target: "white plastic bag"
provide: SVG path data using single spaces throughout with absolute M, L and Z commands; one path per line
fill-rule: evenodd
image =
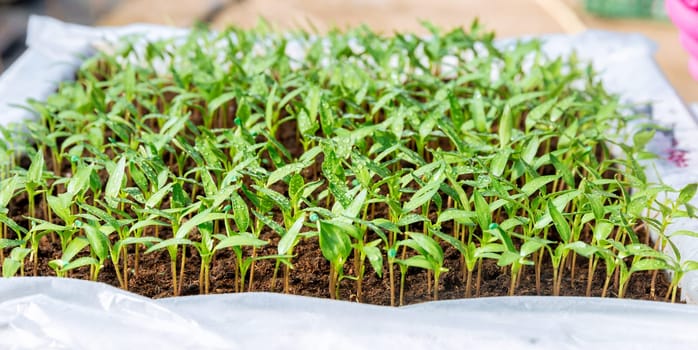
M 269 293 L 251 293 L 180 297 L 153 300 L 128 293 L 107 285 L 78 280 L 53 278 L 16 278 L 0 282 L 0 349 L 124 349 L 133 348 L 178 349 L 329 349 L 334 350 L 377 349 L 695 349 L 698 344 L 698 307 L 619 299 L 553 297 L 502 297 L 432 302 L 396 308 Z

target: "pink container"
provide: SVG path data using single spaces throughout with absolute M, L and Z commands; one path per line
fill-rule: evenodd
M 689 70 L 694 79 L 698 80 L 698 0 L 666 0 L 665 4 L 668 15 L 680 30 L 680 40 L 683 46 L 690 55 L 689 64 Z

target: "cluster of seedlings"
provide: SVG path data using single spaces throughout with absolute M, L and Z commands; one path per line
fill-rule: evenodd
M 375 273 L 390 288 L 390 305 L 403 304 L 406 275 L 426 272 L 429 293 L 438 300 L 446 249 L 457 250 L 464 297 L 479 296 L 483 262 L 494 261 L 508 278 L 508 293 L 513 295 L 523 275 L 534 276 L 540 293 L 543 266 L 552 266 L 552 294 L 559 295 L 564 276 L 587 275 L 587 296 L 595 273 L 604 276 L 602 296 L 612 293 L 622 298 L 633 273 L 643 271 L 669 271 L 674 275 L 665 298 L 674 301 L 681 276 L 698 266 L 698 262 L 682 260 L 665 229 L 674 217 L 694 216 L 695 208 L 688 203 L 697 190 L 694 184 L 680 190 L 648 181 L 639 162 L 652 156 L 643 149 L 653 136 L 653 129 L 643 126 L 628 132 L 640 117 L 621 113 L 623 106 L 603 89 L 592 69 L 570 58 L 547 59 L 535 40 L 500 46 L 475 23 L 468 32 L 461 29 L 443 33 L 432 27 L 428 39 L 406 33 L 383 37 L 364 28 L 318 36 L 305 33 L 279 34 L 261 27 L 252 31 L 232 28 L 217 34 L 198 28 L 187 37 L 141 44 L 137 39 L 123 41 L 114 52 L 97 54 L 82 65 L 74 82 L 66 82 L 45 102 L 29 103 L 38 119 L 3 130 L 0 158 L 3 178 L 0 187 L 0 258 L 4 277 L 37 274 L 40 251 L 51 241 L 62 249 L 47 263 L 56 276 L 70 276 L 75 270 L 86 269 L 94 281 L 105 268 L 113 269 L 122 288 L 129 289 L 129 279 L 140 271 L 139 261 L 148 254 L 168 254 L 172 293 L 180 294 L 184 269 L 198 255 L 200 293 L 209 293 L 211 264 L 225 252 L 231 258 L 236 292 L 249 290 L 261 259 L 274 262 L 271 290 L 288 292 L 298 247 L 314 244 L 329 264 L 325 276 L 330 298 L 339 298 L 340 283 L 362 301 L 364 279 Z M 678 199 L 662 200 L 668 192 Z M 576 268 L 584 258 L 587 269 Z M 681 230 L 673 235 L 696 235 Z

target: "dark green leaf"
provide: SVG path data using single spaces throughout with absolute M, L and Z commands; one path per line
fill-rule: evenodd
M 105 199 L 110 207 L 114 208 L 118 205 L 117 199 L 119 196 L 123 183 L 125 176 L 125 171 L 126 157 L 122 156 L 115 166 L 113 168 L 105 188 L 104 195 Z
M 99 229 L 91 224 L 88 224 L 83 226 L 85 234 L 91 248 L 92 253 L 97 256 L 99 260 L 103 260 L 107 258 L 109 254 L 110 250 L 110 242 L 108 237 Z
M 571 232 L 569 224 L 567 221 L 553 203 L 552 201 L 548 201 L 547 207 L 553 222 L 558 233 L 563 242 L 568 243 L 571 237 Z
M 328 221 L 320 220 L 318 224 L 319 236 L 319 242 L 322 253 L 325 258 L 336 267 L 341 267 L 348 257 L 351 252 L 352 247 L 351 246 L 350 236 L 347 231 L 347 225 L 341 225 L 337 223 L 333 223 Z

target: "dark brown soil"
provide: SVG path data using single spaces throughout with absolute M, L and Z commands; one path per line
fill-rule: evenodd
M 315 238 L 305 240 L 296 249 L 296 256 L 289 280 L 290 294 L 329 298 L 328 279 L 329 264 L 321 254 Z M 158 298 L 173 296 L 171 281 L 169 256 L 164 250 L 153 254 L 141 255 L 139 272 L 133 271 L 135 254 L 129 254 L 129 291 L 149 297 Z M 445 266 L 450 270 L 443 274 L 440 280 L 439 299 L 456 299 L 465 297 L 465 283 L 462 279 L 460 254 L 454 249 L 445 245 Z M 663 300 L 669 285 L 669 279 L 662 273 L 657 274 L 655 292 L 651 291 L 652 272 L 638 272 L 633 274 L 625 295 L 626 299 Z M 230 249 L 216 255 L 211 271 L 210 293 L 235 293 L 235 258 Z M 504 271 L 492 260 L 485 260 L 482 271 L 481 297 L 507 295 L 510 281 L 509 270 Z M 361 302 L 382 305 L 390 305 L 390 287 L 386 264 L 384 268 L 385 274 L 381 279 L 368 267 L 363 284 L 363 296 Z M 279 268 L 275 287 L 271 286 L 274 267 L 274 260 L 260 260 L 255 265 L 254 282 L 250 289 L 248 283 L 244 291 L 264 291 L 283 292 L 283 265 Z M 427 290 L 427 271 L 410 268 L 406 277 L 404 296 L 405 305 L 433 300 L 431 292 Z M 552 295 L 552 266 L 545 263 L 542 274 L 541 293 L 537 293 L 533 267 L 525 267 L 515 295 Z M 588 266 L 585 258 L 578 256 L 575 275 L 572 281 L 569 269 L 565 271 L 561 292 L 562 296 L 584 296 L 586 291 Z M 189 249 L 187 255 L 186 265 L 181 295 L 199 295 L 199 258 L 194 249 Z M 48 267 L 48 261 L 60 255 L 60 244 L 45 241 L 40 251 L 39 276 L 51 276 L 55 274 Z M 341 282 L 340 292 L 342 300 L 357 301 L 355 281 L 346 279 Z M 600 262 L 593 279 L 591 296 L 600 297 L 605 276 L 604 267 Z M 115 286 L 119 285 L 112 265 L 107 264 L 99 275 L 99 281 Z M 82 268 L 73 271 L 71 278 L 89 279 L 89 269 Z M 260 255 L 273 255 L 276 249 L 271 245 L 259 251 Z M 399 269 L 395 266 L 395 291 L 397 299 L 399 292 Z M 607 297 L 616 297 L 617 287 L 612 279 Z M 345 273 L 351 276 L 354 272 L 350 262 L 345 267 Z M 28 263 L 26 273 L 29 277 L 33 275 L 32 264 Z

